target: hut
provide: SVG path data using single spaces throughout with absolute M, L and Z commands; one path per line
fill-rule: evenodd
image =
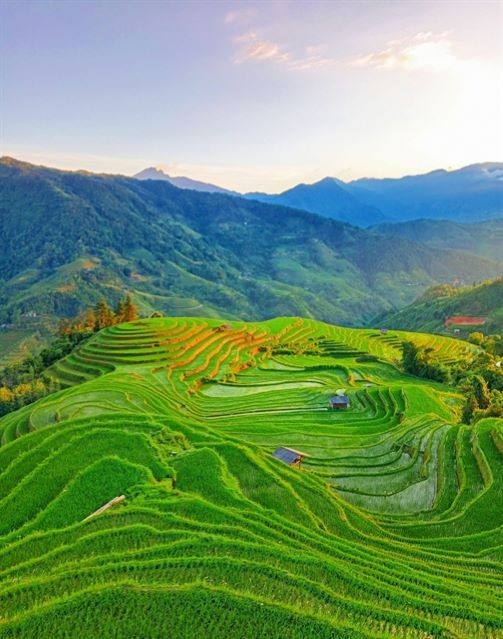
M 302 460 L 309 455 L 297 450 L 291 448 L 285 447 L 280 447 L 273 452 L 272 456 L 278 459 L 291 466 L 297 466 L 300 468 Z
M 342 394 L 340 395 L 338 394 L 331 397 L 330 401 L 330 405 L 332 409 L 338 410 L 343 409 L 347 409 L 350 405 L 350 400 L 346 394 Z
M 213 331 L 217 332 L 221 332 L 228 331 L 232 330 L 232 326 L 229 324 L 222 324 L 213 328 Z

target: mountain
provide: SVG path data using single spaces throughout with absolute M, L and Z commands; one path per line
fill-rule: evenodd
M 503 218 L 477 223 L 465 224 L 457 223 L 446 220 L 435 220 L 421 219 L 398 223 L 385 223 L 377 225 L 373 228 L 376 232 L 388 234 L 414 240 L 435 248 L 463 250 L 496 261 L 503 262 Z
M 267 203 L 283 205 L 311 212 L 359 226 L 365 227 L 385 221 L 386 217 L 374 206 L 365 204 L 360 201 L 348 191 L 344 183 L 334 178 L 328 177 L 313 184 L 300 184 L 279 194 L 272 195 L 261 193 L 248 193 L 245 197 Z
M 457 279 L 465 283 L 502 275 L 501 264 L 465 253 L 430 248 L 403 238 L 381 235 L 309 213 L 221 194 L 212 194 L 180 189 L 163 180 L 139 180 L 126 177 L 59 171 L 4 158 L 0 162 L 0 236 L 3 242 L 0 257 L 0 323 L 23 328 L 41 318 L 70 317 L 105 294 L 113 303 L 128 289 L 145 315 L 156 308 L 172 315 L 222 316 L 257 319 L 283 315 L 301 315 L 349 325 L 358 325 L 389 308 L 407 305 L 428 286 Z
M 444 219 L 462 222 L 475 222 L 494 218 L 503 217 L 503 163 L 490 162 L 467 166 L 455 171 L 438 170 L 422 175 L 408 176 L 397 179 L 361 179 L 348 183 L 346 187 L 353 196 L 366 205 L 378 208 L 387 216 L 399 221 L 403 221 L 422 218 Z
M 313 184 L 300 184 L 279 194 L 247 193 L 245 197 L 268 203 L 279 204 L 308 211 L 363 227 L 389 222 L 413 220 L 421 218 L 450 220 L 458 222 L 474 222 L 503 217 L 503 163 L 488 163 L 469 165 L 455 171 L 437 170 L 426 174 L 385 179 L 365 178 L 346 183 L 331 176 Z
M 407 221 L 423 218 L 468 223 L 503 217 L 503 163 L 488 162 L 467 166 L 455 171 L 437 170 L 425 174 L 386 179 L 364 178 L 347 183 L 332 177 L 327 177 L 313 184 L 300 184 L 279 194 L 269 194 L 258 192 L 244 194 L 245 198 L 304 210 L 358 226 L 363 227 L 385 223 Z M 181 188 L 216 193 L 239 194 L 214 185 L 201 182 L 185 177 L 171 177 L 159 169 L 151 167 L 133 176 L 138 179 L 166 180 Z
M 375 319 L 372 325 L 390 328 L 451 334 L 455 332 L 464 336 L 473 331 L 481 331 L 487 334 L 494 333 L 503 334 L 503 278 L 469 287 L 456 288 L 451 286 L 439 286 L 429 289 L 413 303 L 403 309 L 388 312 Z M 454 324 L 445 327 L 445 320 L 453 316 L 486 318 L 485 324 L 479 326 L 460 325 Z
M 151 167 L 143 170 L 133 176 L 135 179 L 146 180 L 164 180 L 180 188 L 211 193 L 224 193 L 238 195 L 236 193 L 213 184 L 195 180 L 190 178 L 181 176 L 175 177 L 170 176 L 161 169 L 159 168 Z

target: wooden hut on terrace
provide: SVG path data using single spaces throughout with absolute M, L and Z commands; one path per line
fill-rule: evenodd
M 288 447 L 281 447 L 276 449 L 272 455 L 276 458 L 291 466 L 301 467 L 301 463 L 305 457 L 309 456 L 307 454 Z
M 338 410 L 343 409 L 347 409 L 350 405 L 350 401 L 346 393 L 341 395 L 335 395 L 330 398 L 330 405 L 332 409 Z
M 218 332 L 223 332 L 232 330 L 232 326 L 229 324 L 222 324 L 213 328 L 213 331 Z

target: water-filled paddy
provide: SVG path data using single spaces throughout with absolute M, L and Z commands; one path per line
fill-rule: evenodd
M 274 392 L 280 390 L 289 390 L 314 387 L 321 387 L 325 385 L 317 381 L 299 381 L 295 382 L 287 382 L 256 385 L 210 384 L 202 390 L 202 394 L 213 397 L 231 397 L 251 395 L 267 392 Z

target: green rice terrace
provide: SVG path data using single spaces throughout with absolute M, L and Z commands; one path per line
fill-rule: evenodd
M 125 323 L 103 330 L 50 369 L 64 389 L 0 419 L 0 638 L 114 638 L 337 639 L 432 638 L 497 639 L 503 637 L 503 507 L 503 421 L 488 417 L 469 427 L 458 423 L 462 397 L 450 387 L 403 374 L 398 368 L 403 338 L 433 347 L 438 357 L 448 362 L 473 346 L 449 338 L 422 334 L 342 328 L 299 318 L 281 318 L 259 323 L 227 322 L 190 318 L 162 318 Z M 289 465 L 274 455 L 278 448 L 290 448 L 302 462 Z M 350 407 L 335 410 L 329 405 L 336 392 L 347 396 Z

